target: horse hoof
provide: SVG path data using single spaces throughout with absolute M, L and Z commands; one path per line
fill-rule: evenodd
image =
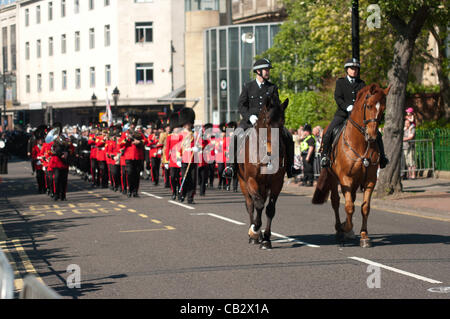
M 249 244 L 253 244 L 255 245 L 260 244 L 260 243 L 259 239 L 253 238 L 250 237 L 249 240 Z
M 272 248 L 272 246 L 271 241 L 263 241 L 260 246 L 260 249 L 267 250 L 271 250 Z
M 348 233 L 344 233 L 344 239 L 355 239 L 356 237 L 353 230 L 349 231 Z
M 372 246 L 371 243 L 370 239 L 368 238 L 364 239 L 360 239 L 360 247 L 363 248 L 370 248 Z

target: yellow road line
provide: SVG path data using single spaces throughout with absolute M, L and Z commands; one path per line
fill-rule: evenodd
M 24 249 L 21 245 L 19 239 L 15 239 L 11 241 L 14 245 L 15 246 L 21 260 L 28 274 L 29 273 L 35 275 L 37 279 L 43 283 L 44 283 L 37 273 L 36 269 L 35 269 L 27 255 Z
M 152 222 L 157 224 L 161 224 L 161 221 L 155 219 L 151 219 Z
M 119 204 L 118 207 L 125 208 L 126 208 L 126 206 L 121 204 Z
M 136 213 L 136 210 L 132 209 L 128 209 L 129 212 Z
M 139 214 L 140 217 L 144 218 L 148 218 L 148 216 L 144 214 Z

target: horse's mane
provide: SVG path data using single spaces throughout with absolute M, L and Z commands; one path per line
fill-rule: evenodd
M 381 87 L 376 83 L 371 83 L 373 84 L 367 85 L 360 90 L 358 91 L 355 104 L 355 108 L 357 106 L 362 107 L 364 99 L 367 94 L 371 95 L 371 96 L 379 94 L 385 95 L 385 94 Z

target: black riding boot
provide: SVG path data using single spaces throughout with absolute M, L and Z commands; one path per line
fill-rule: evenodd
M 380 169 L 382 169 L 386 167 L 386 166 L 389 162 L 388 158 L 386 156 L 384 148 L 384 144 L 382 138 L 382 136 L 380 132 L 378 132 L 376 141 L 379 148 L 380 156 Z
M 284 140 L 286 147 L 286 173 L 288 178 L 292 178 L 293 176 L 294 153 L 294 143 L 291 137 L 290 139 L 289 136 L 284 136 Z

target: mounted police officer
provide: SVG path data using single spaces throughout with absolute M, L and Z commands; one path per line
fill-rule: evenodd
M 244 130 L 252 127 L 256 123 L 260 111 L 263 106 L 264 100 L 270 93 L 269 89 L 273 90 L 274 98 L 279 100 L 278 91 L 278 87 L 269 81 L 270 71 L 273 68 L 271 62 L 267 59 L 263 58 L 256 61 L 253 66 L 253 71 L 256 75 L 256 79 L 245 84 L 239 98 L 238 105 L 239 112 L 242 117 L 238 127 Z M 294 144 L 292 136 L 287 129 L 283 127 L 280 132 L 280 136 L 286 146 L 286 170 L 288 178 L 292 177 L 292 167 L 294 159 Z M 231 160 L 224 173 L 229 177 L 233 176 L 233 168 L 236 169 L 237 167 L 236 163 L 232 164 L 237 160 Z M 235 156 L 236 158 L 237 148 L 235 145 Z
M 346 72 L 346 76 L 342 77 L 337 80 L 334 95 L 338 108 L 331 123 L 329 124 L 328 128 L 323 137 L 322 155 L 321 164 L 322 167 L 330 167 L 330 155 L 333 139 L 333 131 L 341 126 L 349 116 L 353 108 L 359 90 L 366 86 L 365 82 L 359 78 L 361 64 L 358 60 L 359 59 L 353 58 L 346 61 L 344 68 Z M 378 131 L 377 141 L 380 151 L 380 168 L 384 168 L 388 162 L 384 152 L 384 148 L 381 135 Z

